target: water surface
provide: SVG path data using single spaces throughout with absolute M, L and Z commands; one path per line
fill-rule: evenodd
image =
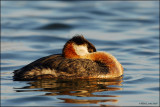
M 159 28 L 159 1 L 73 1 L 68 2 L 64 1 L 2 1 L 1 14 L 1 105 L 4 106 L 76 106 L 101 106 L 105 105 L 114 106 L 159 106 Z M 61 53 L 63 46 L 68 39 L 69 39 L 76 34 L 82 34 L 91 42 L 95 45 L 98 51 L 105 51 L 114 55 L 124 67 L 124 74 L 122 78 L 120 78 L 109 80 L 98 79 L 90 80 L 57 80 L 25 81 L 13 81 L 12 77 L 13 75 L 13 70 L 17 69 L 37 59 L 47 55 Z

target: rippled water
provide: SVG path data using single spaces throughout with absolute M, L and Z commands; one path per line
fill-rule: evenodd
M 1 14 L 1 90 L 1 105 L 4 106 L 76 106 L 100 106 L 104 105 L 121 106 L 125 106 L 129 105 L 136 106 L 159 106 L 159 1 L 74 1 L 67 2 L 63 1 L 2 1 Z M 54 80 L 32 81 L 13 81 L 12 77 L 13 75 L 13 70 L 17 69 L 41 57 L 52 54 L 61 53 L 64 43 L 75 34 L 82 34 L 95 45 L 98 51 L 105 51 L 114 55 L 124 67 L 124 74 L 122 78 L 110 80 Z

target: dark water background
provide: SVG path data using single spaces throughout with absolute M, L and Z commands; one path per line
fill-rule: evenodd
M 73 1 L 68 2 L 62 1 L 2 1 L 1 8 L 1 106 L 100 106 L 104 105 L 123 106 L 159 106 L 159 1 Z M 114 55 L 124 67 L 124 77 L 114 80 L 55 80 L 33 81 L 12 81 L 13 71 L 41 57 L 52 54 L 61 53 L 64 43 L 75 34 L 82 34 L 95 45 L 98 51 L 105 51 Z

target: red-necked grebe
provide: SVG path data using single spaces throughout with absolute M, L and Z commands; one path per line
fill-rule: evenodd
M 50 78 L 54 78 L 71 79 L 82 78 L 80 79 L 99 78 L 106 78 L 104 79 L 118 77 L 122 75 L 123 73 L 123 69 L 122 65 L 118 62 L 116 58 L 110 54 L 105 52 L 96 52 L 96 49 L 94 45 L 87 40 L 82 36 L 74 36 L 73 38 L 68 41 L 67 42 L 64 46 L 62 52 L 62 54 L 57 54 L 44 57 L 41 58 L 25 66 L 20 69 L 14 71 L 14 77 L 13 75 L 14 80 L 32 80 Z

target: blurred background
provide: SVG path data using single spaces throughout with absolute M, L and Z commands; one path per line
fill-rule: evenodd
M 1 93 L 2 105 L 11 106 L 9 105 L 23 106 L 21 102 L 27 106 L 34 105 L 62 106 L 66 105 L 71 106 L 83 106 L 116 105 L 126 106 L 131 105 L 142 106 L 140 105 L 158 106 L 159 104 L 159 48 L 159 1 L 2 1 L 1 4 L 1 84 Z M 122 80 L 116 84 L 104 80 L 100 82 L 98 81 L 93 81 L 85 83 L 87 81 L 79 82 L 70 81 L 70 86 L 68 82 L 60 81 L 61 82 L 52 81 L 54 86 L 47 85 L 52 90 L 50 95 L 46 97 L 48 94 L 48 90 L 46 90 L 46 82 L 35 83 L 12 81 L 13 71 L 41 57 L 53 54 L 61 53 L 64 43 L 76 34 L 81 34 L 96 46 L 98 51 L 105 51 L 114 55 L 124 67 L 124 75 Z M 79 92 L 86 92 L 89 94 L 85 94 L 79 98 Z M 88 90 L 87 86 L 91 86 L 94 90 Z M 96 84 L 97 88 L 95 90 L 92 86 Z M 44 85 L 38 86 L 36 85 L 40 83 Z M 72 84 L 77 84 L 79 88 Z M 65 89 L 70 89 L 65 93 Z M 63 93 L 61 94 L 54 94 L 56 93 Z M 38 101 L 41 102 L 34 103 Z

